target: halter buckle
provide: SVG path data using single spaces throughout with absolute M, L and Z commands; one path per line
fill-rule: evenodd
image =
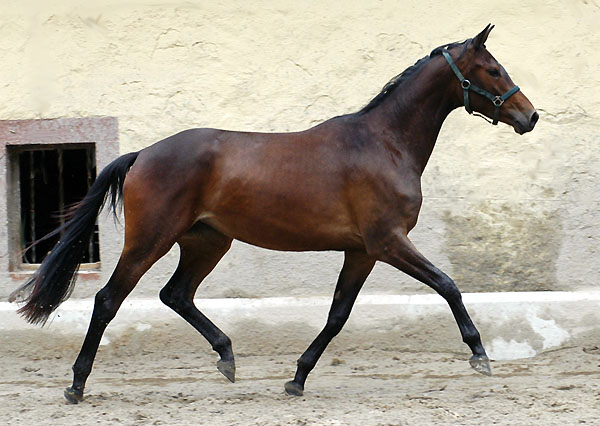
M 504 99 L 500 96 L 496 96 L 492 101 L 495 106 L 498 107 L 502 106 L 503 102 L 504 104 Z
M 461 87 L 465 90 L 469 89 L 471 86 L 471 82 L 468 80 L 466 79 L 461 82 Z

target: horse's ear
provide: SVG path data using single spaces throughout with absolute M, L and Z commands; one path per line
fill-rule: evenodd
M 471 42 L 475 48 L 478 48 L 483 47 L 489 35 L 489 34 L 494 27 L 494 25 L 490 24 L 488 24 L 485 29 L 476 36 Z

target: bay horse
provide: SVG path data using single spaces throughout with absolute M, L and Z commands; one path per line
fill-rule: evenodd
M 391 265 L 431 287 L 447 301 L 464 341 L 471 351 L 470 365 L 479 373 L 491 375 L 489 361 L 479 335 L 464 306 L 457 285 L 416 250 L 407 235 L 416 224 L 422 201 L 421 177 L 444 121 L 451 111 L 463 105 L 469 113 L 477 112 L 493 121 L 507 123 L 520 135 L 532 130 L 539 117 L 534 107 L 484 45 L 493 26 L 489 25 L 473 39 L 440 46 L 392 80 L 360 111 L 330 119 L 305 131 L 290 133 L 251 133 L 202 128 L 183 131 L 137 152 L 122 155 L 103 169 L 83 200 L 74 207 L 60 230 L 62 236 L 31 279 L 20 288 L 25 303 L 18 311 L 31 323 L 44 324 L 52 312 L 70 295 L 76 275 L 99 213 L 107 202 L 115 214 L 121 202 L 125 220 L 124 246 L 117 265 L 107 284 L 97 293 L 89 328 L 73 369 L 73 385 L 65 390 L 65 397 L 72 403 L 80 402 L 103 332 L 142 275 L 177 243 L 181 251 L 176 271 L 160 292 L 160 299 L 201 333 L 220 356 L 217 369 L 233 383 L 236 375 L 231 340 L 194 305 L 193 297 L 202 280 L 213 270 L 235 239 L 267 249 L 290 251 L 344 251 L 345 257 L 325 327 L 298 360 L 295 378 L 284 386 L 288 394 L 302 396 L 306 379 L 332 338 L 342 330 L 361 288 L 377 260 Z

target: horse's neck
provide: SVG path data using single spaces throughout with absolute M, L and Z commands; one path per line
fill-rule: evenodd
M 432 58 L 427 64 L 401 86 L 395 89 L 394 93 L 381 105 L 373 111 L 376 115 L 382 132 L 388 135 L 392 135 L 394 148 L 414 160 L 416 169 L 422 173 L 429 159 L 444 121 L 450 112 L 459 106 L 454 85 L 458 85 L 449 67 L 436 58 Z

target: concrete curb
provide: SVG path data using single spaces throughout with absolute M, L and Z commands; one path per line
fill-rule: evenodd
M 491 358 L 498 360 L 518 359 L 535 356 L 539 352 L 567 344 L 581 335 L 600 335 L 600 292 L 518 292 L 514 293 L 472 293 L 463 295 L 464 303 L 482 333 L 489 340 L 484 341 Z M 275 326 L 284 322 L 298 322 L 319 330 L 324 324 L 331 301 L 331 297 L 277 297 L 257 299 L 196 299 L 197 306 L 223 328 L 233 327 L 248 321 L 258 321 Z M 437 295 L 366 295 L 358 298 L 357 302 L 346 328 L 357 330 L 364 328 L 383 332 L 391 330 L 399 324 L 403 327 L 418 326 L 434 328 L 440 320 L 446 323 L 452 317 L 445 301 Z M 108 330 L 103 344 L 108 344 L 112 336 L 132 329 L 142 331 L 159 324 L 174 320 L 181 321 L 178 316 L 156 299 L 127 299 Z M 74 333 L 83 334 L 87 328 L 93 307 L 93 299 L 68 300 L 52 316 L 45 329 L 49 333 Z M 0 301 L 0 332 L 40 329 L 28 324 L 16 314 L 17 305 Z

